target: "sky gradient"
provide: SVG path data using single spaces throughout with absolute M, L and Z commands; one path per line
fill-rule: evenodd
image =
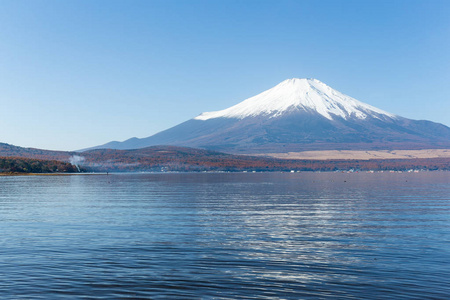
M 62 150 L 75 150 L 133 137 L 146 137 L 194 117 L 205 111 L 221 110 L 270 88 L 288 78 L 316 78 L 345 94 L 386 111 L 413 119 L 426 119 L 450 126 L 450 1 L 259 1 L 110 1 L 77 1 L 0 0 L 0 142 L 26 147 Z

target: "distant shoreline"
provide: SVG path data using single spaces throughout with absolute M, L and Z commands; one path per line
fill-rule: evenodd
M 157 175 L 164 174 L 246 174 L 269 173 L 284 173 L 288 174 L 313 173 L 334 173 L 349 174 L 382 173 L 386 173 L 391 174 L 395 173 L 400 174 L 405 173 L 409 173 L 450 172 L 450 170 L 414 170 L 409 170 L 340 170 L 334 171 L 330 170 L 324 171 L 297 171 L 293 172 L 287 171 L 182 171 L 152 172 L 153 171 L 145 172 L 112 172 L 106 173 L 102 172 L 96 173 L 0 173 L 0 177 L 7 177 L 30 176 L 60 176 L 99 175 L 107 176 L 108 175 L 116 175 L 120 174 L 137 175 L 153 174 Z
M 106 175 L 108 174 L 104 172 L 94 173 L 85 173 L 82 172 L 78 173 L 0 173 L 0 176 L 65 176 L 84 175 Z

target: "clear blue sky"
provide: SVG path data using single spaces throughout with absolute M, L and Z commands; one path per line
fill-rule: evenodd
M 224 109 L 271 87 L 288 78 L 316 78 L 336 89 L 359 100 L 393 113 L 415 119 L 426 119 L 450 125 L 450 1 L 379 0 L 373 1 L 240 1 L 225 0 L 221 1 L 112 1 L 76 0 L 72 1 L 0 0 L 0 141 L 20 146 L 64 150 L 74 150 L 133 137 L 146 137 L 196 116 L 202 112 Z

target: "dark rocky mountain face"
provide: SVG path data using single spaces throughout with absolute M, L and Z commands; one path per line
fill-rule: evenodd
M 305 79 L 295 79 L 285 81 L 271 89 L 225 110 L 203 114 L 169 129 L 143 139 L 133 138 L 123 142 L 114 142 L 93 148 L 134 149 L 157 145 L 172 145 L 201 148 L 232 153 L 260 153 L 291 152 L 309 150 L 342 150 L 407 149 L 450 148 L 450 128 L 438 123 L 408 119 L 385 112 L 336 91 L 317 80 Z

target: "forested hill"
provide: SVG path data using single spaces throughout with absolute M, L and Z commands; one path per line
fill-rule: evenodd
M 0 143 L 0 157 L 18 157 L 31 158 L 45 160 L 50 160 L 69 161 L 70 157 L 77 152 L 56 151 L 40 149 L 32 148 L 26 148 L 12 145 L 4 143 Z
M 112 171 L 129 172 L 154 171 L 152 172 L 171 171 L 191 172 L 204 171 L 315 171 L 360 170 L 401 170 L 414 169 L 437 170 L 450 170 L 450 158 L 408 159 L 350 160 L 291 160 L 265 157 L 256 157 L 244 155 L 234 155 L 209 150 L 172 146 L 156 146 L 132 150 L 99 149 L 82 152 L 51 151 L 31 148 L 23 148 L 6 144 L 0 144 L 0 157 L 1 161 L 0 172 L 23 172 L 27 173 L 58 172 L 77 172 L 79 167 L 81 171 L 104 172 Z
M 77 167 L 69 163 L 53 160 L 44 160 L 24 158 L 12 157 L 0 157 L 0 173 L 75 173 L 79 171 Z
M 369 160 L 290 160 L 265 157 L 257 157 L 242 155 L 234 155 L 200 149 L 171 146 L 155 146 L 141 149 L 129 150 L 123 150 L 103 149 L 87 151 L 79 154 L 84 159 L 81 165 L 89 169 L 97 171 L 214 171 L 314 171 L 361 170 L 404 170 L 411 169 L 450 170 L 450 158 L 422 159 Z

